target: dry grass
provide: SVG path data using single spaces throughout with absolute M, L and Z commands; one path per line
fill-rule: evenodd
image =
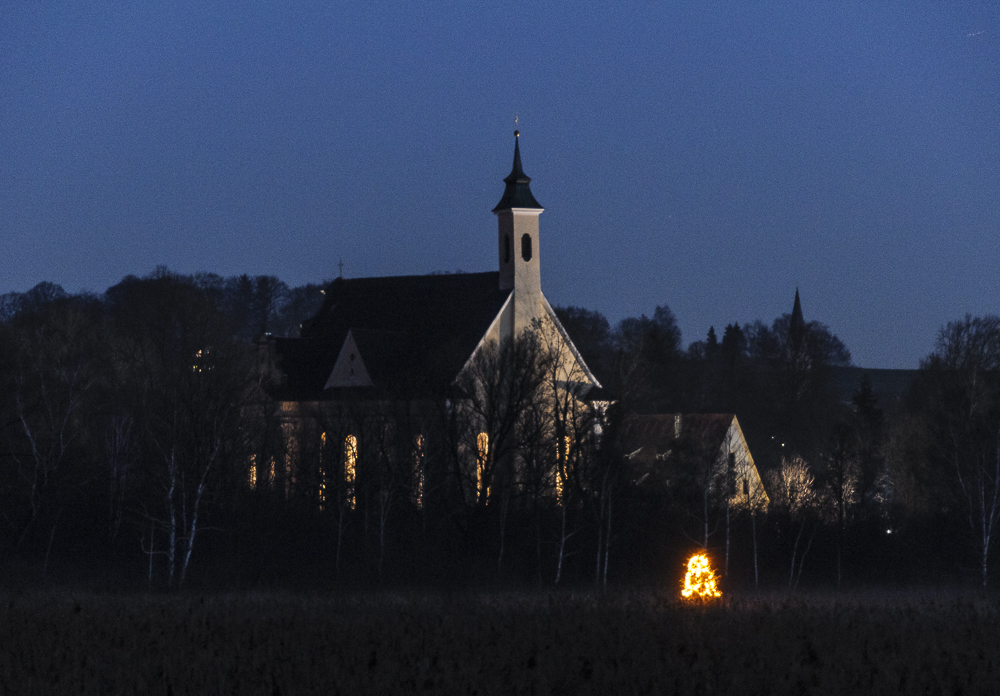
M 178 596 L 8 595 L 0 599 L 0 693 L 169 694 L 387 694 L 417 692 L 445 694 L 786 693 L 838 694 L 871 693 L 995 693 L 1000 683 L 1000 604 L 994 597 L 902 593 L 788 598 L 781 596 L 729 598 L 712 606 L 690 607 L 668 597 L 649 594 L 611 594 L 600 598 L 582 594 L 370 595 L 334 598 L 263 595 L 202 597 Z

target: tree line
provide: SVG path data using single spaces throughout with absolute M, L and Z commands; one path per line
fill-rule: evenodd
M 576 307 L 557 308 L 558 317 L 606 389 L 597 401 L 581 400 L 564 388 L 572 369 L 542 326 L 510 345 L 494 345 L 480 354 L 428 423 L 400 393 L 313 414 L 313 432 L 293 440 L 261 378 L 258 338 L 265 333 L 290 336 L 320 305 L 322 284 L 290 288 L 274 277 L 181 276 L 161 267 L 146 277 L 128 277 L 102 294 L 70 294 L 50 283 L 0 298 L 0 481 L 0 562 L 10 582 L 84 582 L 107 587 L 204 587 L 427 585 L 544 585 L 672 582 L 683 557 L 698 546 L 727 559 L 725 583 L 743 587 L 884 582 L 988 582 L 990 553 L 1000 512 L 1000 319 L 969 316 L 945 325 L 902 401 L 884 406 L 867 380 L 844 402 L 832 383 L 833 370 L 850 364 L 850 352 L 829 328 L 794 311 L 768 323 L 732 324 L 684 347 L 669 307 L 612 325 L 600 314 Z M 674 458 L 644 470 L 629 455 L 626 423 L 632 413 L 737 413 L 768 494 L 768 504 L 732 504 L 740 497 L 716 453 L 681 447 Z
M 930 584 L 961 581 L 986 586 L 1000 511 L 1000 320 L 993 315 L 957 319 L 940 328 L 933 349 L 907 377 L 908 386 L 884 403 L 865 372 L 853 392 L 844 395 L 837 382 L 837 372 L 851 365 L 849 349 L 822 322 L 803 320 L 796 295 L 796 308 L 768 323 L 727 324 L 720 341 L 713 326 L 704 338 L 682 348 L 679 331 L 667 306 L 658 307 L 652 317 L 626 318 L 613 327 L 601 314 L 576 307 L 560 308 L 560 316 L 588 360 L 621 397 L 622 407 L 637 412 L 735 413 L 739 417 L 770 499 L 763 532 L 774 584 L 777 569 L 783 566 L 788 587 L 796 587 L 802 575 L 831 585 L 884 582 Z M 720 520 L 726 495 L 716 494 L 716 517 Z

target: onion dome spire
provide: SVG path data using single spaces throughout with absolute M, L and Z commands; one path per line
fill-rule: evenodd
M 514 208 L 533 209 L 542 209 L 541 205 L 536 201 L 530 190 L 530 177 L 524 174 L 522 167 L 519 149 L 519 131 L 515 131 L 515 145 L 513 165 L 511 173 L 504 179 L 505 187 L 503 196 L 492 212 L 496 213 Z

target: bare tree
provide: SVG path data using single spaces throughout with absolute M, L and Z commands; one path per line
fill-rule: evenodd
M 159 465 L 143 467 L 136 506 L 166 539 L 167 585 L 177 587 L 184 585 L 207 505 L 215 499 L 234 470 L 245 473 L 252 452 L 255 427 L 248 427 L 246 405 L 253 401 L 256 385 L 250 342 L 235 339 L 214 298 L 191 279 L 159 270 L 147 279 L 129 278 L 107 292 L 114 332 L 110 347 L 115 384 L 123 412 L 136 421 L 145 461 Z
M 74 453 L 84 432 L 84 403 L 92 392 L 100 372 L 96 363 L 99 358 L 97 323 L 88 298 L 73 297 L 46 288 L 35 289 L 25 296 L 20 304 L 20 311 L 8 324 L 13 355 L 13 405 L 19 436 L 11 441 L 11 452 L 16 474 L 8 479 L 8 485 L 16 488 L 16 508 L 3 511 L 15 533 L 15 543 L 20 546 L 34 527 L 51 496 L 52 490 L 65 467 L 80 460 Z M 8 517 L 15 511 L 16 518 Z
M 813 519 L 818 499 L 815 489 L 815 479 L 804 459 L 797 455 L 791 458 L 783 458 L 779 467 L 769 473 L 767 478 L 772 510 L 783 519 L 779 520 L 796 532 L 792 547 L 788 590 L 793 590 L 798 586 L 804 562 L 810 548 L 818 525 Z M 805 548 L 801 547 L 804 536 L 806 537 Z M 807 527 L 810 531 L 806 535 Z
M 837 533 L 837 589 L 841 587 L 845 530 L 849 516 L 859 501 L 859 489 L 860 481 L 857 448 L 854 436 L 842 422 L 835 427 L 829 438 L 829 443 L 824 453 L 826 474 L 823 489 L 826 498 L 831 505 Z
M 125 517 L 130 483 L 136 456 L 137 435 L 133 418 L 126 415 L 114 415 L 108 423 L 105 434 L 105 452 L 108 480 L 108 536 L 113 541 L 118 535 Z
M 508 518 L 507 511 L 517 486 L 516 458 L 521 444 L 523 416 L 539 398 L 545 375 L 544 355 L 537 331 L 528 328 L 514 340 L 489 341 L 480 347 L 455 381 L 455 386 L 462 397 L 457 404 L 464 433 L 462 448 L 466 454 L 463 459 L 471 465 L 471 470 L 462 477 L 467 499 L 471 499 L 476 507 L 484 510 L 494 499 L 499 523 L 498 569 L 501 563 Z
M 971 537 L 978 549 L 982 587 L 987 587 L 989 556 L 1000 518 L 1000 317 L 992 315 L 977 317 L 967 316 L 962 320 L 951 322 L 939 331 L 935 351 L 920 364 L 929 389 L 929 413 L 936 438 L 938 456 L 949 464 L 954 474 L 958 496 L 964 507 Z
M 571 524 L 571 511 L 588 495 L 592 495 L 593 479 L 591 472 L 596 463 L 594 438 L 596 419 L 595 407 L 584 400 L 587 392 L 593 384 L 560 325 L 554 321 L 544 323 L 536 322 L 535 329 L 541 342 L 542 354 L 541 364 L 544 376 L 540 400 L 550 421 L 550 435 L 546 449 L 554 456 L 544 459 L 550 462 L 547 473 L 554 499 L 559 507 L 560 524 L 555 585 L 561 581 L 564 560 L 568 553 L 567 543 L 578 532 Z M 610 525 L 610 498 L 600 500 L 598 508 L 598 557 L 602 555 L 601 543 L 607 541 L 606 533 Z

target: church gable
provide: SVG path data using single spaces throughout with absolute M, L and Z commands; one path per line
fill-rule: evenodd
M 534 330 L 539 331 L 541 340 L 546 350 L 555 350 L 559 372 L 558 381 L 560 386 L 583 398 L 592 387 L 601 388 L 600 384 L 588 367 L 546 299 L 540 295 L 541 312 L 534 320 Z M 513 296 L 501 309 L 466 361 L 456 378 L 457 381 L 474 361 L 478 353 L 490 344 L 498 344 L 510 336 L 510 327 L 513 323 Z
M 588 367 L 546 298 L 542 299 L 547 314 L 547 318 L 551 321 L 561 340 L 563 350 L 567 351 L 566 363 L 573 366 L 570 371 L 571 376 L 576 374 L 576 378 L 568 377 L 571 381 L 585 381 L 597 388 L 603 387 Z
M 375 386 L 365 365 L 352 331 L 349 330 L 335 364 L 323 389 L 342 387 L 362 387 Z

